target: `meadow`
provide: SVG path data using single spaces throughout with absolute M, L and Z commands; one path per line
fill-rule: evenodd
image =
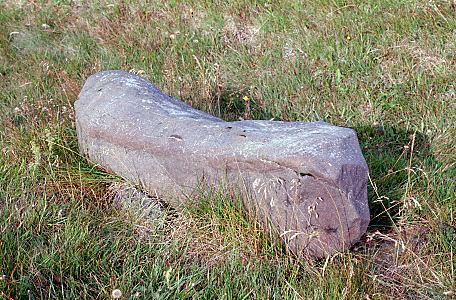
M 350 0 L 282 1 L 248 0 L 209 1 L 205 0 L 165 1 L 118 0 L 76 1 L 0 0 L 0 299 L 109 299 L 116 288 L 126 299 L 454 299 L 456 276 L 456 181 L 456 2 L 449 0 Z M 123 179 L 102 171 L 78 153 L 73 104 L 86 78 L 97 71 L 121 68 L 147 78 L 164 92 L 226 120 L 251 119 L 269 119 L 289 121 L 322 121 L 355 129 L 370 170 L 369 199 L 371 222 L 365 237 L 349 251 L 315 261 L 304 260 L 289 253 L 273 233 L 265 233 L 260 225 L 223 191 L 216 193 L 202 191 L 197 204 L 169 211 L 160 220 L 152 221 L 139 211 L 113 207 L 112 185 L 122 184 Z

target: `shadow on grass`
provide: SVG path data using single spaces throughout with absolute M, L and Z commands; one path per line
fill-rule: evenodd
M 274 117 L 272 113 L 266 109 L 259 106 L 254 99 L 243 100 L 248 93 L 244 93 L 238 89 L 233 88 L 225 88 L 222 90 L 214 90 L 211 97 L 214 104 L 215 104 L 213 109 L 208 113 L 210 113 L 226 121 L 238 121 L 242 119 L 270 120 Z
M 407 186 L 410 182 L 409 175 L 415 171 L 416 167 L 420 168 L 432 165 L 440 164 L 430 152 L 430 144 L 425 134 L 390 126 L 360 126 L 353 128 L 357 133 L 361 148 L 369 168 L 370 180 L 368 191 L 368 195 L 371 218 L 370 228 L 376 228 L 389 227 L 399 220 L 400 211 L 403 207 L 407 190 Z

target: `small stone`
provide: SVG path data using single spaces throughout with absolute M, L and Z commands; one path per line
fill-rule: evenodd
M 239 192 L 246 206 L 254 205 L 262 223 L 272 225 L 291 251 L 299 255 L 321 257 L 348 249 L 365 233 L 370 219 L 367 197 L 368 168 L 360 149 L 356 134 L 352 129 L 338 127 L 322 122 L 288 122 L 257 120 L 226 122 L 204 112 L 199 111 L 180 101 L 163 94 L 147 80 L 130 73 L 118 71 L 109 71 L 96 74 L 88 78 L 75 104 L 77 133 L 81 152 L 102 167 L 125 178 L 138 185 L 152 195 L 156 195 L 177 208 L 183 203 L 195 200 L 199 187 L 217 188 L 222 184 Z
M 112 298 L 114 299 L 118 299 L 122 297 L 122 292 L 118 289 L 114 289 L 112 292 Z
M 109 189 L 113 195 L 113 203 L 115 207 L 124 209 L 131 210 L 136 213 L 144 215 L 147 219 L 151 221 L 160 219 L 164 213 L 164 209 L 162 205 L 156 197 L 152 197 L 147 194 L 134 186 L 127 183 L 123 184 L 116 184 L 111 185 Z

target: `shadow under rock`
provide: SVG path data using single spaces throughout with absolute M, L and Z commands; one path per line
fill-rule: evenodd
M 422 169 L 440 164 L 434 157 L 430 150 L 430 144 L 426 135 L 421 133 L 390 126 L 361 126 L 354 128 L 357 133 L 361 148 L 369 168 L 370 180 L 368 191 L 368 195 L 371 218 L 370 228 L 375 228 L 390 227 L 399 219 L 400 211 L 403 207 L 403 198 L 406 191 L 410 172 L 410 168 L 418 167 Z

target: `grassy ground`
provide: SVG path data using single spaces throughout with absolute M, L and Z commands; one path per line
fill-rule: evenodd
M 291 1 L 236 0 L 224 1 L 191 0 L 143 3 L 139 1 L 0 1 L 0 299 L 77 298 L 110 298 L 113 289 L 121 289 L 124 299 L 211 298 L 232 299 L 451 299 L 455 293 L 456 243 L 455 220 L 456 19 L 456 2 L 450 1 L 387 0 L 379 1 Z M 356 129 L 370 170 L 369 200 L 372 220 L 367 236 L 349 253 L 339 254 L 322 261 L 306 262 L 292 257 L 273 236 L 266 236 L 258 224 L 224 193 L 201 193 L 202 203 L 152 223 L 136 212 L 113 209 L 109 185 L 122 180 L 99 171 L 79 156 L 75 132 L 73 104 L 84 81 L 90 74 L 107 69 L 129 70 L 150 79 L 162 90 L 199 108 L 229 120 L 241 118 L 311 121 L 320 120 Z M 241 99 L 249 96 L 249 106 Z

